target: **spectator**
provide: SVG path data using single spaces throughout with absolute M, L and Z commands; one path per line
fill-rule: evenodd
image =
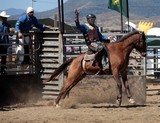
M 7 18 L 11 16 L 10 15 L 6 15 L 8 14 L 4 11 L 3 10 L 0 14 L 0 20 L 2 23 L 0 25 L 0 34 L 1 32 L 0 37 L 0 46 L 1 62 L 1 75 L 6 74 L 7 74 L 6 69 L 5 71 L 6 67 L 6 58 L 7 50 L 9 46 L 9 37 L 7 33 L 14 32 L 14 28 L 7 22 Z
M 37 19 L 34 15 L 34 9 L 32 7 L 28 7 L 25 14 L 21 16 L 20 16 L 15 25 L 15 29 L 18 34 L 18 38 L 22 38 L 22 34 L 24 37 L 23 36 L 24 41 L 23 39 L 24 49 L 24 54 L 29 54 L 29 50 L 31 47 L 31 38 L 29 34 L 27 35 L 28 34 L 24 35 L 23 33 L 29 33 L 29 32 L 33 27 L 34 26 L 42 31 L 44 31 L 46 29 L 52 29 L 52 27 L 44 24 L 40 24 Z M 25 55 L 22 64 L 31 64 L 32 62 L 29 56 L 30 55 Z

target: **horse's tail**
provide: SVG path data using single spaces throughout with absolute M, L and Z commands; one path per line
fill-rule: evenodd
M 56 69 L 50 77 L 46 80 L 44 80 L 44 84 L 46 82 L 48 82 L 52 80 L 62 72 L 73 60 L 73 58 L 70 59 L 66 61 Z

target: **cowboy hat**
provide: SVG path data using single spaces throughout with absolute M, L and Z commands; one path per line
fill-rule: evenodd
M 11 16 L 9 15 L 7 15 L 6 11 L 2 11 L 0 14 L 0 17 L 6 17 L 7 18 Z

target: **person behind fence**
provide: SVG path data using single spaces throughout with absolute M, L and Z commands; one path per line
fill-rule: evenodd
M 48 25 L 42 24 L 39 23 L 37 19 L 34 15 L 34 9 L 32 7 L 28 7 L 26 11 L 26 13 L 21 16 L 20 16 L 15 25 L 15 29 L 17 34 L 18 32 L 18 37 L 19 39 L 23 39 L 24 49 L 24 61 L 23 59 L 22 64 L 32 64 L 32 60 L 31 60 L 29 55 L 25 55 L 28 54 L 29 54 L 29 50 L 31 47 L 31 38 L 29 32 L 33 27 L 34 26 L 42 31 L 44 31 L 46 29 L 52 29 L 52 27 Z
M 80 24 L 79 19 L 79 12 L 76 8 L 75 13 L 76 19 L 75 21 L 77 29 L 81 31 L 83 34 L 86 44 L 88 47 L 87 55 L 88 54 L 94 54 L 102 50 L 103 49 L 103 45 L 102 47 L 101 42 L 105 42 L 109 43 L 111 39 L 112 40 L 113 40 L 113 36 L 108 36 L 108 37 L 101 34 L 98 28 L 95 23 L 96 19 L 96 16 L 93 14 L 88 14 L 86 17 L 87 21 L 88 22 L 84 24 Z M 104 70 L 109 66 L 105 65 L 107 64 L 107 54 L 104 54 L 102 57 L 102 69 Z
M 7 74 L 6 69 L 5 71 L 6 67 L 6 59 L 7 55 L 6 57 L 8 46 L 9 48 L 9 35 L 6 33 L 14 32 L 14 28 L 9 24 L 7 20 L 10 15 L 7 14 L 6 11 L 2 11 L 0 14 L 0 20 L 2 23 L 0 25 L 0 34 L 1 32 L 0 37 L 0 48 L 1 64 L 1 75 L 6 74 Z

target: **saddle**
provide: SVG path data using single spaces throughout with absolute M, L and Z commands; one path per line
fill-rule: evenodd
M 107 65 L 109 60 L 108 59 L 106 51 L 102 50 L 94 54 L 86 54 L 88 53 L 85 54 L 82 62 L 84 64 L 82 64 L 84 69 L 85 69 L 85 65 L 87 62 L 91 62 L 92 66 L 95 67 L 96 66 L 96 62 L 98 62 L 99 69 L 102 70 L 106 69 L 110 66 Z
M 96 54 L 85 54 L 85 55 L 83 60 L 87 62 L 91 61 L 95 61 Z

